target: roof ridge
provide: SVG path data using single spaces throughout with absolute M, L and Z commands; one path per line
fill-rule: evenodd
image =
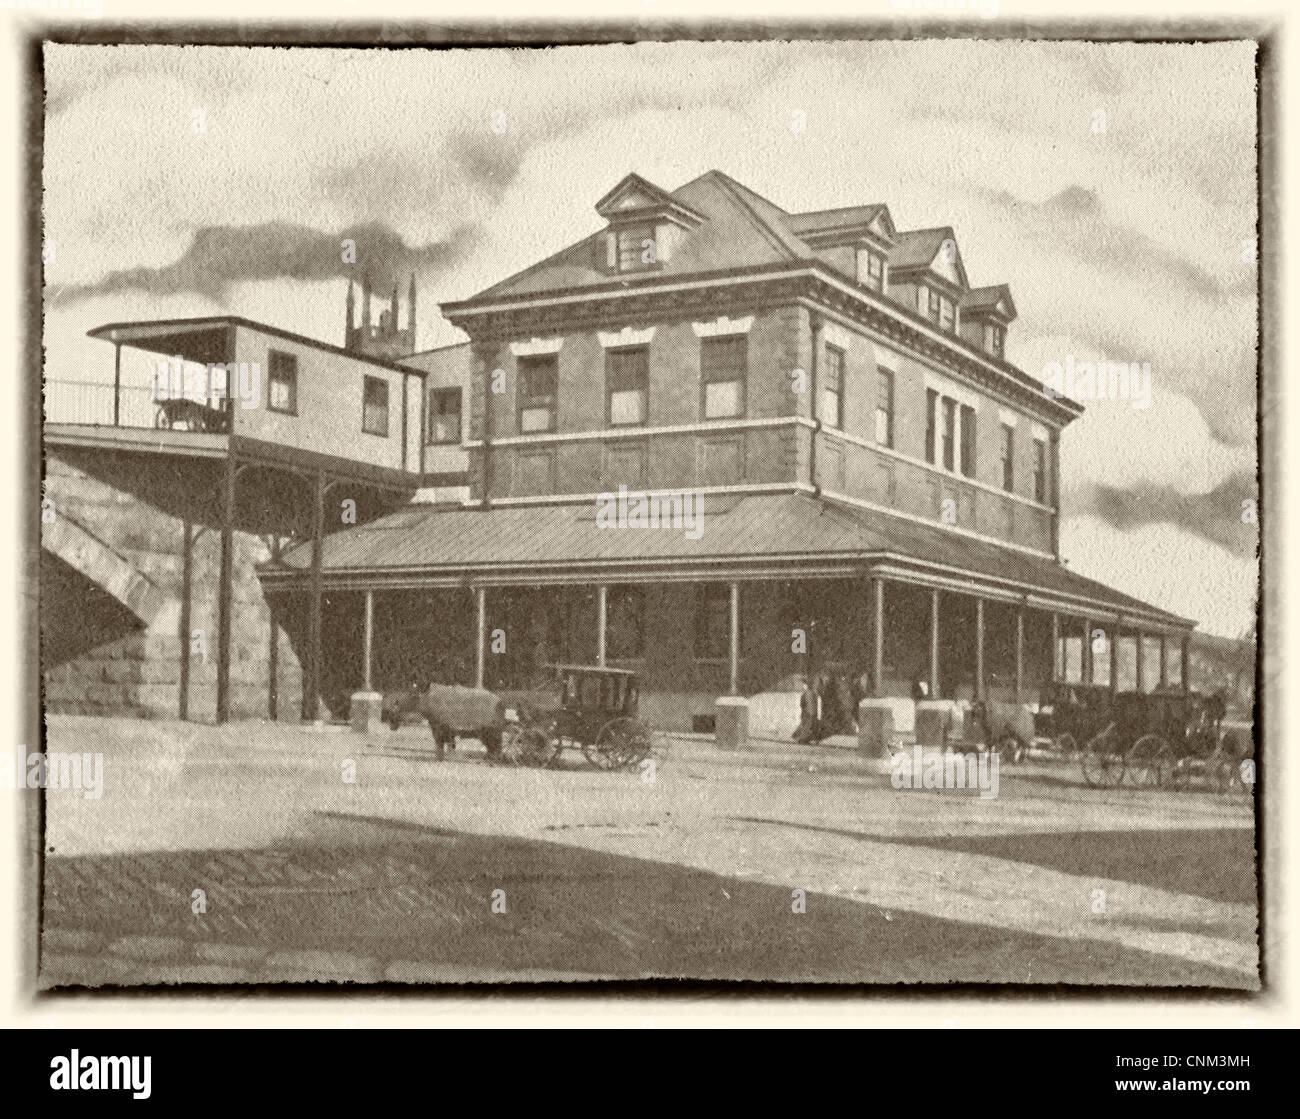
M 778 250 L 782 254 L 791 260 L 800 260 L 805 258 L 792 250 L 785 238 L 798 239 L 791 231 L 778 232 L 739 192 L 746 189 L 723 172 L 712 170 L 700 178 L 712 177 L 722 191 L 751 221 L 757 228 Z M 785 211 L 753 192 L 758 198 L 788 216 Z

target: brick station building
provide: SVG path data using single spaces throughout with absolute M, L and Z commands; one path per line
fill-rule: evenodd
M 896 230 L 885 204 L 792 214 L 714 170 L 671 192 L 630 174 L 594 205 L 603 228 L 560 252 L 441 312 L 470 340 L 421 355 L 393 342 L 398 305 L 378 328 L 356 329 L 350 301 L 345 351 L 299 339 L 295 413 L 265 424 L 233 414 L 248 429 L 233 451 L 253 458 L 252 480 L 283 469 L 308 482 L 288 513 L 358 490 L 369 497 L 357 524 L 336 524 L 324 511 L 305 517 L 252 565 L 256 594 L 302 664 L 302 713 L 343 712 L 350 693 L 432 680 L 518 687 L 543 663 L 562 661 L 635 668 L 643 674 L 642 713 L 666 729 L 700 725 L 720 695 L 758 693 L 821 666 L 869 676 L 875 694 L 906 696 L 919 678 L 939 697 L 1033 698 L 1052 679 L 1084 680 L 1130 691 L 1182 684 L 1191 623 L 1070 571 L 1059 559 L 1059 435 L 1083 409 L 1053 394 L 1003 357 L 1016 309 L 1006 284 L 972 288 L 952 229 Z M 695 530 L 604 525 L 601 497 L 618 491 L 696 505 Z M 385 436 L 364 435 L 377 377 L 384 380 Z M 118 340 L 137 341 L 148 324 L 118 324 Z M 249 340 L 270 328 L 240 325 Z

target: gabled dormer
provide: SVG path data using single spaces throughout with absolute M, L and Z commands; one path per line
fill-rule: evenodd
M 597 213 L 608 222 L 604 240 L 604 268 L 611 272 L 634 272 L 658 268 L 672 259 L 682 233 L 695 228 L 705 220 L 700 214 L 679 202 L 670 194 L 632 172 L 595 204 Z
M 930 229 L 898 232 L 889 257 L 889 295 L 948 333 L 959 333 L 959 308 L 970 285 L 951 226 Z
M 961 337 L 998 359 L 1004 359 L 1006 332 L 1008 326 L 1018 315 L 1007 284 L 1002 284 L 968 290 L 960 306 L 961 326 Z
M 897 233 L 886 205 L 881 204 L 793 215 L 790 221 L 791 230 L 831 266 L 851 276 L 858 284 L 884 294 L 888 285 L 888 260 Z

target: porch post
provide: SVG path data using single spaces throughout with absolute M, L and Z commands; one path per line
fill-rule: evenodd
M 1014 695 L 1013 701 L 1017 704 L 1021 702 L 1023 687 L 1023 652 L 1024 630 L 1024 609 L 1018 606 L 1016 614 L 1015 676 Z
M 1051 614 L 1052 664 L 1052 682 L 1056 683 L 1063 679 L 1064 673 L 1063 659 L 1060 644 L 1060 634 L 1059 615 L 1054 610 Z
M 607 616 L 607 587 L 604 583 L 597 586 L 597 666 L 606 667 L 606 638 Z
M 113 417 L 113 424 L 116 428 L 120 423 L 120 401 L 121 379 L 121 343 L 115 343 L 115 365 L 114 388 Z
M 1159 688 L 1162 692 L 1168 688 L 1168 660 L 1167 635 L 1162 632 L 1159 636 Z
M 485 665 L 487 632 L 486 587 L 480 586 L 475 588 L 477 623 L 475 687 L 483 689 L 485 680 Z
M 1114 630 L 1109 634 L 1110 667 L 1109 682 L 1109 690 L 1112 697 L 1118 693 L 1118 653 L 1120 637 L 1120 629 L 1119 620 L 1117 619 Z
M 180 645 L 178 718 L 182 721 L 188 721 L 188 708 L 191 656 L 191 647 L 193 540 L 191 515 L 187 506 L 183 518 L 183 535 L 182 570 L 179 630 Z
M 985 627 L 984 618 L 984 600 L 980 597 L 976 597 L 976 604 L 975 695 L 977 699 L 985 699 L 985 675 L 984 652 Z
M 372 650 L 373 628 L 373 590 L 366 590 L 364 596 L 364 625 L 363 648 L 363 690 L 368 693 L 372 691 Z
M 873 580 L 874 613 L 873 630 L 873 672 L 872 681 L 874 695 L 878 698 L 883 695 L 883 659 L 884 637 L 883 590 L 884 580 L 876 576 Z
M 730 605 L 729 682 L 729 694 L 734 696 L 739 694 L 740 623 L 740 609 L 739 582 L 731 582 L 730 587 Z
M 931 699 L 937 699 L 939 694 L 939 612 L 940 592 L 936 587 L 931 593 L 930 626 L 930 647 L 929 690 Z
M 1143 694 L 1145 690 L 1144 643 L 1144 633 L 1140 629 L 1135 632 L 1135 643 L 1136 655 L 1135 660 L 1136 682 L 1136 690 L 1138 694 Z
M 218 648 L 216 718 L 218 725 L 229 721 L 230 664 L 233 611 L 232 607 L 234 552 L 233 527 L 235 512 L 236 465 L 233 453 L 228 452 L 224 466 L 220 548 L 220 564 L 218 598 Z
M 312 544 L 310 576 L 308 678 L 304 696 L 304 717 L 312 723 L 319 718 L 319 699 L 321 678 L 322 642 L 322 552 L 324 509 L 325 479 L 323 471 L 316 471 L 312 517 Z
M 1094 684 L 1093 673 L 1093 665 L 1091 639 L 1091 620 L 1084 616 L 1082 620 L 1083 629 L 1081 649 L 1081 670 L 1082 682 L 1086 687 Z
M 1186 695 L 1190 690 L 1190 634 L 1184 634 L 1181 640 L 1181 690 Z

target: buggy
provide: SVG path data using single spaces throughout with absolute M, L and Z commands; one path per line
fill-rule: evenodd
M 504 701 L 515 709 L 515 720 L 507 726 L 501 746 L 501 758 L 514 764 L 548 766 L 555 762 L 565 748 L 579 748 L 590 765 L 605 770 L 634 767 L 651 755 L 654 743 L 649 728 L 636 717 L 640 681 L 633 671 L 569 664 L 545 665 L 533 687 L 525 691 L 503 693 Z

